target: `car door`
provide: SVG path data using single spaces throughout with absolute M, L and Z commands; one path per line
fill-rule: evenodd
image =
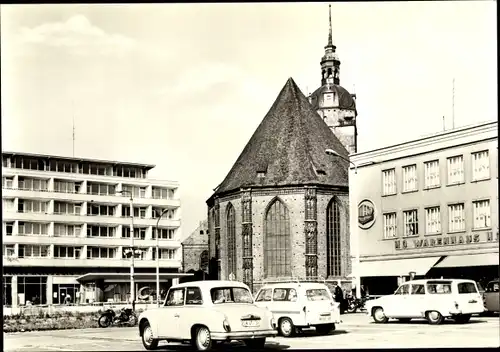
M 255 305 L 262 308 L 266 308 L 272 311 L 273 311 L 272 307 L 271 306 L 272 292 L 272 288 L 264 288 L 259 291 L 259 292 L 256 297 L 255 301 Z
M 408 310 L 408 317 L 423 317 L 423 312 L 425 312 L 425 302 L 426 298 L 425 291 L 425 285 L 422 283 L 415 283 L 410 285 L 410 294 L 408 297 L 406 305 Z
M 164 307 L 160 313 L 158 324 L 158 336 L 163 337 L 178 338 L 180 331 L 179 323 L 180 323 L 181 310 L 183 309 L 184 304 L 185 292 L 185 288 L 180 288 L 170 289 L 167 296 Z
M 408 284 L 402 284 L 395 293 L 386 300 L 386 303 L 383 308 L 386 316 L 391 317 L 408 317 L 409 311 L 408 304 L 410 285 Z
M 485 306 L 488 311 L 496 312 L 500 311 L 500 296 L 499 281 L 491 281 L 487 286 L 485 294 L 484 293 L 485 299 Z
M 179 317 L 177 318 L 179 331 L 177 332 L 181 338 L 190 338 L 191 330 L 192 326 L 199 321 L 200 314 L 204 314 L 201 312 L 203 305 L 202 294 L 200 288 L 196 286 L 192 286 L 190 287 L 186 287 L 185 294 L 185 303 L 183 307 L 179 307 L 178 313 Z

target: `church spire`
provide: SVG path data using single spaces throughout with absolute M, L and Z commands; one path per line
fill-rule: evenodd
M 328 42 L 328 46 L 332 46 L 332 30 L 331 13 L 331 6 L 329 3 L 329 31 Z
M 340 61 L 336 53 L 336 47 L 337 46 L 333 45 L 332 34 L 331 6 L 329 5 L 329 28 L 328 43 L 325 47 L 325 53 L 320 62 L 321 66 L 322 77 L 321 81 L 322 85 L 330 84 L 340 85 L 339 77 L 339 73 Z

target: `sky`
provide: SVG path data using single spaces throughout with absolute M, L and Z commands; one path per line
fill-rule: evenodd
M 288 79 L 292 77 L 306 96 L 321 85 L 320 61 L 328 38 L 328 3 L 154 4 L 72 5 L 1 5 L 1 106 L 2 150 L 68 156 L 73 156 L 72 128 L 75 120 L 74 156 L 155 164 L 150 178 L 179 181 L 180 185 L 183 237 L 190 234 L 207 215 L 206 201 L 225 177 Z M 457 127 L 497 119 L 497 62 L 496 5 L 494 1 L 426 2 L 332 2 L 333 41 L 340 59 L 340 84 L 357 97 L 358 151 L 363 152 L 442 131 L 444 115 L 446 129 Z

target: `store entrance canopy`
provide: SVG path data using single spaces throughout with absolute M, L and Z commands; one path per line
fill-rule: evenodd
M 85 282 L 94 281 L 100 279 L 104 280 L 104 282 L 128 282 L 130 279 L 130 273 L 88 273 L 77 278 L 76 280 L 81 283 Z M 135 273 L 134 278 L 136 282 L 156 282 L 156 273 Z M 177 278 L 194 276 L 192 273 L 160 273 L 160 281 L 166 281 L 170 279 Z
M 409 276 L 411 271 L 418 275 L 425 275 L 435 264 L 441 257 L 428 257 L 426 258 L 418 258 L 400 259 L 380 261 L 371 261 L 361 262 L 359 266 L 359 276 L 362 277 L 403 276 Z M 350 276 L 356 276 L 355 272 Z
M 438 268 L 449 268 L 460 267 L 483 266 L 494 266 L 499 265 L 499 253 L 484 253 L 482 254 L 463 255 L 457 256 L 448 256 L 434 267 Z

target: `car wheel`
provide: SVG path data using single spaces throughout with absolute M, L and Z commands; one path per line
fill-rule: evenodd
M 204 326 L 199 326 L 196 330 L 193 337 L 192 343 L 193 347 L 195 347 L 197 351 L 203 351 L 210 350 L 212 346 L 212 341 L 210 332 L 208 328 Z
M 285 337 L 290 337 L 294 335 L 295 329 L 294 325 L 291 319 L 289 318 L 282 318 L 279 323 L 279 325 L 278 329 L 280 334 Z
M 379 307 L 375 308 L 374 308 L 372 312 L 372 316 L 375 322 L 378 323 L 385 323 L 389 320 L 388 319 L 385 315 L 383 308 Z
M 265 345 L 266 338 L 255 338 L 257 339 L 252 339 L 244 340 L 245 345 L 249 348 L 254 349 L 263 349 Z
M 142 326 L 141 333 L 143 346 L 148 350 L 153 350 L 157 348 L 159 340 L 153 338 L 153 332 L 149 322 L 145 322 Z
M 465 315 L 459 315 L 455 317 L 454 318 L 455 322 L 460 324 L 464 324 L 469 322 L 471 317 L 470 313 Z
M 330 333 L 331 331 L 335 329 L 335 324 L 324 324 L 320 325 L 317 325 L 316 328 L 317 333 L 321 335 L 326 335 Z
M 430 325 L 437 325 L 441 323 L 443 321 L 443 317 L 440 312 L 436 311 L 430 311 L 426 312 L 426 317 Z
M 407 323 L 411 321 L 413 319 L 409 318 L 399 318 L 398 321 L 403 323 Z

